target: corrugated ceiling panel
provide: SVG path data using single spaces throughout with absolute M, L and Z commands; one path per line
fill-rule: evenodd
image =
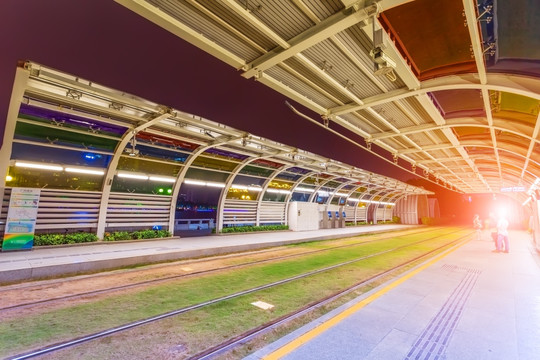
M 310 87 L 290 73 L 278 66 L 274 66 L 273 68 L 267 70 L 266 73 L 270 76 L 278 80 L 295 91 L 301 94 L 310 99 L 319 105 L 328 108 L 338 105 L 336 103 L 324 96 L 319 92 Z
M 437 143 L 441 144 L 444 143 L 448 143 L 448 140 L 446 136 L 442 131 L 443 130 L 431 130 L 429 134 L 437 139 Z
M 251 14 L 265 24 L 283 39 L 287 41 L 310 28 L 314 23 L 289 0 L 268 0 L 266 1 L 251 2 L 249 1 L 236 1 L 241 5 L 248 8 Z
M 418 101 L 415 97 L 408 97 L 400 100 L 401 105 L 405 107 L 407 110 L 415 115 L 415 120 L 420 124 L 428 124 L 433 122 L 431 118 L 425 109 Z
M 246 45 L 244 41 L 233 32 L 225 27 L 217 25 L 215 21 L 209 17 L 197 8 L 191 6 L 185 2 L 170 1 L 162 0 L 148 0 L 149 3 L 160 8 L 160 10 L 178 20 L 191 28 L 197 32 L 203 34 L 207 38 L 236 55 L 244 59 L 248 62 L 259 57 L 261 53 Z M 257 33 L 254 28 L 250 28 L 246 23 L 241 21 L 220 6 L 219 9 L 220 16 L 225 21 L 240 31 L 244 34 L 249 34 L 249 37 L 265 48 L 272 48 L 276 45 Z M 217 5 L 212 2 L 211 5 Z
M 342 115 L 339 117 L 358 127 L 364 131 L 368 133 L 374 133 L 381 132 L 381 130 L 375 127 L 370 123 L 366 121 L 354 113 L 350 113 Z
M 360 117 L 362 117 L 372 124 L 378 129 L 376 132 L 392 131 L 390 127 L 389 127 L 377 117 L 371 113 L 366 110 L 360 110 L 356 112 Z
M 345 95 L 324 81 L 321 77 L 316 75 L 312 68 L 308 67 L 301 61 L 294 57 L 287 59 L 284 63 L 300 73 L 300 74 L 308 79 L 319 87 L 322 91 L 327 92 L 337 99 L 340 102 L 335 105 L 341 105 L 346 103 L 351 100 Z
M 408 116 L 404 114 L 402 110 L 397 107 L 394 103 L 385 103 L 387 104 L 380 105 L 373 109 L 389 122 L 389 123 L 398 128 L 409 127 L 415 125 L 415 124 Z
M 323 69 L 326 63 L 327 67 L 326 72 L 331 76 L 342 86 L 347 89 L 357 97 L 362 98 L 372 96 L 380 93 L 379 88 L 374 85 L 372 81 L 367 78 L 350 59 L 343 54 L 330 40 L 325 40 L 306 50 L 302 54 Z
M 323 20 L 333 14 L 340 11 L 344 8 L 343 3 L 339 0 L 327 0 L 322 2 L 319 0 L 302 0 L 305 5 L 320 19 Z

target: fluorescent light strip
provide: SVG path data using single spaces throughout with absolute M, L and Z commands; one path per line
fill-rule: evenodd
M 237 185 L 233 184 L 232 186 L 231 184 L 231 188 L 235 189 L 244 190 L 248 190 L 248 186 L 242 185 Z
M 77 173 L 95 175 L 104 175 L 105 171 L 103 170 L 95 170 L 80 168 L 66 167 L 64 170 L 67 172 Z
M 338 192 L 334 193 L 334 196 L 347 197 L 348 195 L 349 194 L 340 193 L 336 193 Z
M 184 182 L 186 184 L 202 186 L 214 187 L 219 188 L 224 188 L 226 184 L 222 183 L 212 182 L 208 182 L 197 180 L 185 179 Z
M 395 204 L 396 203 L 384 202 L 374 201 L 370 200 L 354 199 L 348 199 L 351 201 L 367 203 L 380 204 L 385 205 L 389 205 L 394 206 Z
M 312 193 L 316 191 L 314 189 L 298 187 L 293 191 L 297 192 Z
M 260 187 L 249 186 L 246 188 L 250 191 L 261 192 L 262 190 L 262 188 Z
M 271 193 L 275 193 L 286 194 L 290 194 L 290 191 L 286 190 L 282 190 L 273 188 L 270 188 L 266 190 L 268 191 L 266 192 Z
M 207 182 L 196 180 L 185 179 L 184 182 L 185 184 L 194 185 L 205 186 Z
M 155 176 L 151 176 L 150 175 L 149 180 L 154 181 L 161 182 L 174 183 L 176 182 L 176 178 L 168 177 Z
M 57 165 L 49 165 L 45 164 L 33 163 L 22 162 L 16 161 L 15 165 L 16 167 L 29 168 L 45 170 L 62 171 L 64 167 Z
M 118 173 L 117 176 L 122 178 L 126 178 L 142 180 L 148 180 L 148 176 L 146 175 L 131 173 Z

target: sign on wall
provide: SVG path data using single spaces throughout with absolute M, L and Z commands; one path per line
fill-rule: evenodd
M 26 188 L 12 188 L 6 223 L 4 237 L 2 244 L 2 251 L 11 250 L 31 249 L 33 245 L 34 234 L 40 194 L 40 189 Z

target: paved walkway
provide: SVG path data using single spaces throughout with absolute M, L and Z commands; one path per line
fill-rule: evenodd
M 405 274 L 400 279 L 384 284 L 246 358 L 246 360 L 271 359 L 302 360 L 306 359 L 321 360 L 394 360 L 398 359 L 415 360 L 439 359 L 454 360 L 540 360 L 540 263 L 538 253 L 532 248 L 530 236 L 524 232 L 510 232 L 510 253 L 493 253 L 493 243 L 487 239 L 470 241 L 463 246 L 435 260 L 427 262 Z
M 395 224 L 387 225 L 371 225 L 311 231 L 292 232 L 292 231 L 221 235 L 127 242 L 103 242 L 51 247 L 36 247 L 29 251 L 18 251 L 0 252 L 0 283 L 14 282 L 116 268 L 140 264 L 144 264 L 244 251 L 307 241 L 322 240 L 340 237 L 371 233 L 414 228 L 419 226 Z

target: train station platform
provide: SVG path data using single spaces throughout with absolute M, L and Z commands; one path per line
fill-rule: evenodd
M 328 239 L 397 230 L 410 229 L 418 227 L 414 225 L 390 224 L 382 224 L 298 232 L 289 231 L 211 235 L 196 237 L 158 239 L 133 241 L 88 243 L 63 246 L 34 247 L 32 250 L 0 252 L 0 284 L 18 282 L 114 269 L 123 267 L 201 257 L 253 250 L 308 241 L 324 240 Z
M 510 235 L 510 253 L 495 253 L 493 244 L 486 233 L 484 239 L 470 241 L 414 268 L 397 279 L 391 280 L 247 357 L 246 360 L 273 359 L 294 360 L 298 359 L 411 360 L 443 359 L 448 360 L 540 360 L 540 259 L 538 253 L 533 249 L 530 234 L 514 230 Z

